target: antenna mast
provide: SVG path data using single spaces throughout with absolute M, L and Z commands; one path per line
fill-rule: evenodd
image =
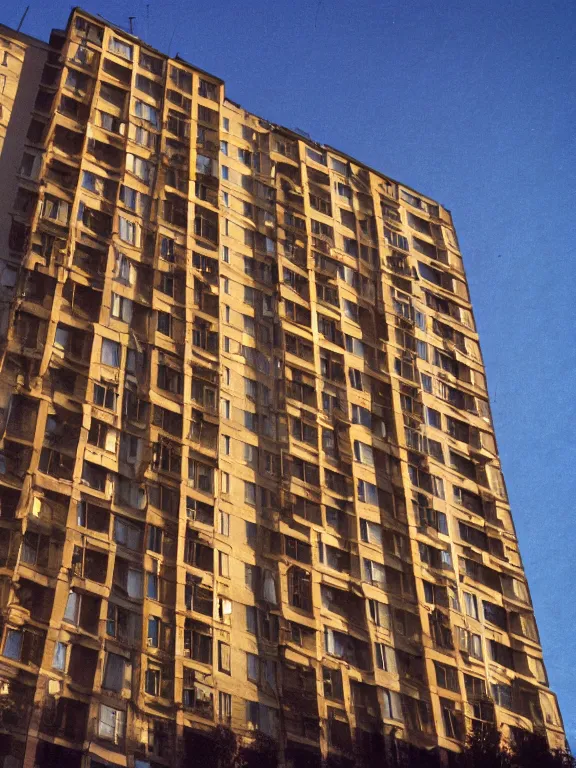
M 16 31 L 18 32 L 20 31 L 28 12 L 30 8 L 29 4 L 25 10 L 20 21 Z

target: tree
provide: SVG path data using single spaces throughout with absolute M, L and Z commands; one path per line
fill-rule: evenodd
M 520 738 L 515 739 L 511 754 L 511 768 L 576 768 L 576 760 L 567 750 L 550 750 L 546 738 L 539 734 L 527 733 Z
M 495 726 L 473 730 L 468 736 L 465 748 L 462 753 L 461 762 L 463 768 L 510 768 L 510 756 L 507 750 L 501 745 L 501 734 Z
M 576 760 L 568 750 L 551 750 L 544 736 L 528 732 L 517 734 L 510 747 L 503 746 L 501 732 L 494 726 L 476 730 L 469 735 L 461 754 L 451 753 L 449 764 L 455 768 L 576 768 Z M 241 746 L 234 732 L 228 727 L 219 725 L 209 734 L 193 734 L 187 753 L 187 761 L 181 768 L 278 768 L 278 745 L 274 739 L 258 731 L 249 745 Z M 356 741 L 353 752 L 349 756 L 337 758 L 333 753 L 323 765 L 327 766 L 346 765 L 356 768 L 429 768 L 445 765 L 437 749 L 428 750 L 418 749 L 400 739 L 395 742 L 398 749 L 387 751 L 384 736 L 372 734 L 370 740 L 365 737 Z M 311 758 L 309 753 L 301 752 L 290 757 L 294 768 L 307 768 L 311 765 L 319 766 L 319 756 Z M 386 752 L 390 755 L 387 761 Z
M 266 734 L 260 731 L 256 731 L 253 742 L 248 746 L 241 748 L 239 752 L 237 768 L 277 768 L 278 764 L 278 745 L 276 741 Z
M 214 733 L 214 752 L 218 768 L 239 768 L 239 749 L 236 735 L 229 727 L 220 724 L 216 726 Z

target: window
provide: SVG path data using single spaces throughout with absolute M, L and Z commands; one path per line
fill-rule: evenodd
M 219 575 L 226 578 L 230 578 L 229 556 L 228 554 L 220 551 L 219 550 L 218 555 Z
M 52 668 L 60 671 L 64 672 L 66 667 L 66 660 L 68 647 L 66 643 L 60 642 L 56 642 L 54 649 L 53 659 L 52 664 Z
M 246 542 L 250 547 L 255 548 L 257 539 L 257 524 L 250 522 L 246 522 L 245 526 L 246 528 Z
M 257 617 L 256 608 L 253 606 L 246 606 L 246 631 L 252 634 L 257 635 Z
M 338 195 L 349 199 L 352 199 L 353 196 L 351 187 L 343 183 L 337 182 L 336 185 L 336 190 Z
M 354 454 L 355 460 L 367 466 L 374 467 L 374 454 L 371 446 L 355 439 L 354 444 Z
M 186 621 L 184 635 L 184 656 L 204 664 L 212 664 L 212 631 L 210 627 L 200 622 L 190 622 Z
M 308 158 L 315 162 L 323 165 L 327 165 L 326 156 L 324 153 L 318 152 L 309 148 L 306 149 L 306 154 Z
M 440 703 L 445 734 L 447 738 L 458 739 L 462 738 L 463 724 L 462 715 L 456 711 L 456 705 L 454 701 L 448 699 L 440 698 Z
M 48 542 L 46 538 L 33 533 L 29 528 L 24 535 L 22 542 L 21 553 L 20 557 L 22 562 L 33 565 L 44 565 L 46 564 L 41 555 L 41 550 L 45 555 Z
M 126 43 L 118 38 L 111 36 L 109 40 L 108 50 L 113 53 L 129 60 L 132 60 L 133 55 L 133 51 L 132 46 Z
M 230 517 L 229 513 L 224 512 L 220 510 L 218 521 L 218 531 L 221 535 L 226 536 L 230 536 Z
M 469 700 L 473 699 L 486 697 L 486 685 L 485 680 L 468 674 L 464 674 L 465 690 Z
M 332 240 L 334 235 L 333 228 L 330 226 L 321 222 L 315 220 L 311 220 L 311 230 L 313 234 L 322 236 Z
M 345 317 L 358 323 L 358 315 L 359 309 L 357 304 L 349 300 L 345 299 L 343 301 L 343 310 Z
M 384 236 L 389 245 L 408 251 L 409 249 L 409 244 L 407 238 L 396 233 L 387 228 L 384 228 Z
M 245 462 L 250 465 L 256 467 L 258 463 L 258 449 L 257 447 L 247 443 L 244 443 L 243 453 Z
M 121 282 L 127 285 L 134 285 L 136 270 L 129 258 L 123 253 L 116 251 L 115 253 L 115 257 L 114 280 Z
M 230 455 L 231 451 L 231 437 L 228 435 L 221 435 L 221 453 L 224 455 Z
M 141 180 L 148 183 L 150 179 L 152 167 L 150 163 L 145 160 L 130 153 L 127 153 L 126 158 L 126 170 L 132 173 Z
M 432 378 L 428 375 L 421 373 L 421 377 L 422 387 L 424 391 L 428 393 L 432 393 Z
M 356 258 L 358 254 L 358 244 L 356 240 L 351 238 L 344 237 L 343 240 L 344 251 L 348 254 Z
M 142 51 L 140 52 L 139 63 L 140 67 L 152 73 L 157 75 L 161 75 L 163 70 L 163 64 L 162 60 L 152 56 Z
M 138 191 L 129 187 L 123 184 L 120 189 L 120 199 L 126 206 L 128 208 L 133 211 L 137 211 L 138 207 L 138 203 L 139 195 Z
M 161 668 L 149 662 L 145 674 L 145 693 L 156 696 L 160 695 Z
M 428 359 L 428 348 L 426 342 L 420 340 L 416 340 L 416 352 L 418 357 L 426 362 Z
M 337 701 L 344 701 L 343 685 L 342 680 L 342 674 L 340 669 L 335 669 L 324 667 L 322 668 L 323 678 L 323 682 L 324 696 L 329 699 Z
M 218 86 L 214 83 L 212 83 L 206 80 L 201 78 L 199 82 L 198 93 L 201 96 L 213 100 L 218 100 Z
M 1 285 L 7 288 L 11 288 L 15 287 L 18 276 L 18 271 L 15 267 L 11 267 L 6 265 L 2 273 L 1 278 Z
M 384 566 L 374 561 L 367 559 L 363 559 L 363 568 L 365 580 L 381 589 L 386 589 L 386 574 Z
M 394 648 L 391 647 L 379 642 L 374 643 L 376 663 L 377 668 L 390 672 L 396 672 L 396 660 Z
M 360 424 L 366 427 L 371 428 L 372 422 L 372 415 L 370 410 L 361 406 L 352 404 L 352 424 Z
M 378 626 L 383 628 L 390 629 L 390 609 L 388 605 L 373 599 L 369 599 L 369 611 L 371 620 Z
M 442 429 L 442 421 L 440 412 L 432 408 L 426 407 L 426 420 L 427 424 L 433 427 L 438 429 Z
M 364 519 L 360 519 L 360 528 L 362 541 L 382 546 L 383 542 L 382 529 L 381 525 L 369 521 Z
M 244 164 L 250 167 L 252 164 L 252 152 L 246 149 L 238 148 L 238 160 Z
M 105 423 L 92 417 L 88 438 L 88 443 L 112 453 L 116 452 L 117 439 L 118 435 L 117 431 Z
M 458 362 L 452 357 L 440 352 L 438 349 L 434 348 L 434 357 L 433 361 L 435 366 L 441 367 L 445 371 L 457 377 L 458 377 Z
M 22 650 L 23 633 L 19 630 L 7 629 L 6 634 L 3 655 L 8 658 L 18 661 L 20 661 Z
M 159 600 L 159 578 L 157 573 L 151 572 L 146 573 L 147 590 L 146 594 L 149 599 Z M 152 562 L 157 565 L 157 560 Z
M 350 386 L 356 390 L 363 391 L 362 375 L 361 371 L 356 369 L 350 368 L 349 371 L 349 378 Z
M 129 323 L 132 318 L 132 301 L 124 296 L 121 296 L 115 293 L 112 293 L 112 299 L 111 316 L 124 322 Z
M 123 582 L 125 577 L 125 591 L 129 598 L 136 599 L 142 599 L 143 595 L 143 573 L 138 569 L 128 567 L 124 573 L 119 573 L 119 576 Z
M 121 349 L 119 343 L 106 339 L 102 339 L 101 356 L 101 363 L 116 368 L 120 366 Z
M 455 667 L 435 661 L 434 664 L 435 668 L 437 685 L 442 688 L 459 693 L 460 690 L 458 676 L 458 671 Z
M 489 601 L 484 600 L 482 601 L 483 607 L 483 612 L 485 621 L 495 625 L 502 629 L 507 630 L 508 627 L 507 614 L 506 610 L 502 607 Z
M 121 656 L 117 654 L 108 652 L 106 659 L 102 687 L 108 690 L 119 692 L 123 689 L 125 680 L 125 674 L 126 660 Z
M 120 517 L 114 518 L 114 540 L 116 543 L 133 550 L 136 552 L 140 552 L 142 548 L 142 530 L 139 526 L 135 525 Z
M 253 682 L 258 683 L 260 679 L 260 660 L 258 656 L 251 653 L 246 653 L 247 669 L 247 679 Z
M 157 109 L 141 101 L 137 100 L 135 102 L 135 107 L 134 111 L 136 116 L 151 123 L 155 127 L 159 127 L 159 113 Z
M 42 215 L 46 218 L 56 221 L 63 224 L 67 224 L 69 217 L 69 209 L 70 207 L 68 202 L 47 195 L 44 200 L 43 207 L 43 211 Z
M 148 533 L 147 550 L 161 554 L 162 550 L 163 533 L 162 528 L 150 524 L 148 527 Z
M 160 640 L 160 634 L 161 620 L 157 617 L 153 616 L 149 616 L 148 621 L 147 641 L 147 645 L 150 647 L 158 648 Z
M 170 238 L 166 237 L 162 237 L 160 243 L 160 256 L 165 260 L 171 263 L 173 263 L 175 259 L 175 241 Z
M 513 705 L 512 688 L 510 685 L 502 684 L 492 684 L 492 695 L 495 703 L 504 708 L 509 710 L 513 710 Z
M 479 660 L 483 660 L 482 640 L 480 636 L 458 626 L 456 630 L 458 636 L 459 646 L 462 651 Z
M 348 176 L 348 164 L 345 162 L 330 156 L 330 165 L 332 169 L 344 176 Z
M 189 94 L 192 94 L 192 74 L 182 69 L 172 66 L 170 67 L 170 79 L 175 86 Z
M 229 473 L 225 472 L 221 472 L 221 490 L 224 495 L 230 493 L 230 477 Z
M 188 477 L 190 482 L 190 486 L 205 493 L 213 493 L 213 468 L 195 459 L 189 459 L 188 466 Z
M 383 712 L 384 718 L 397 720 L 401 720 L 403 719 L 400 695 L 396 692 L 383 688 L 381 689 L 383 696 Z
M 358 500 L 366 503 L 378 505 L 378 492 L 377 487 L 373 484 L 363 480 L 358 480 L 357 492 L 358 492 Z
M 224 117 L 222 120 L 222 125 L 223 131 L 228 132 L 229 132 L 230 126 L 229 118 Z
M 103 408 L 110 410 L 116 410 L 118 393 L 114 386 L 100 384 L 94 383 L 93 394 L 93 400 L 94 404 Z
M 415 314 L 415 320 L 416 324 L 420 329 L 425 331 L 426 329 L 426 315 L 420 311 L 416 311 Z
M 247 504 L 254 506 L 256 503 L 256 484 L 251 482 L 245 481 L 244 485 L 245 489 L 244 500 Z
M 155 134 L 154 134 L 140 126 L 136 126 L 135 131 L 134 142 L 142 146 L 149 147 L 155 147 L 156 138 Z
M 124 737 L 125 733 L 126 717 L 126 712 L 101 704 L 100 709 L 98 727 L 98 735 L 102 738 L 109 740 L 116 744 L 120 742 Z
M 133 222 L 119 215 L 119 236 L 122 241 L 133 245 L 137 245 L 138 229 L 138 225 L 134 222 Z
M 317 427 L 301 419 L 290 417 L 291 436 L 296 440 L 304 442 L 316 448 L 318 438 Z
M 169 337 L 173 336 L 172 335 L 172 315 L 168 312 L 158 310 L 157 315 L 157 328 L 158 332 Z

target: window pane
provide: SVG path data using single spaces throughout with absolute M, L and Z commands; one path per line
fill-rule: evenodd
M 22 632 L 8 629 L 7 631 L 3 655 L 8 658 L 19 661 L 20 660 L 22 645 Z

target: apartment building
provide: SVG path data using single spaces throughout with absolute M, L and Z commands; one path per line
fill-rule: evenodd
M 0 761 L 2 768 L 212 765 L 227 725 L 246 750 L 262 744 L 282 766 L 353 766 L 352 754 L 393 765 L 425 752 L 447 767 L 470 730 L 495 722 L 510 739 L 523 730 L 545 732 L 552 747 L 565 744 L 561 718 L 547 676 L 497 453 L 480 350 L 458 242 L 448 209 L 336 150 L 253 115 L 225 97 L 223 81 L 178 58 L 169 58 L 122 30 L 75 8 L 64 31 L 53 31 L 48 45 L 0 27 L 1 170 L 0 283 L 5 333 L 0 334 Z

